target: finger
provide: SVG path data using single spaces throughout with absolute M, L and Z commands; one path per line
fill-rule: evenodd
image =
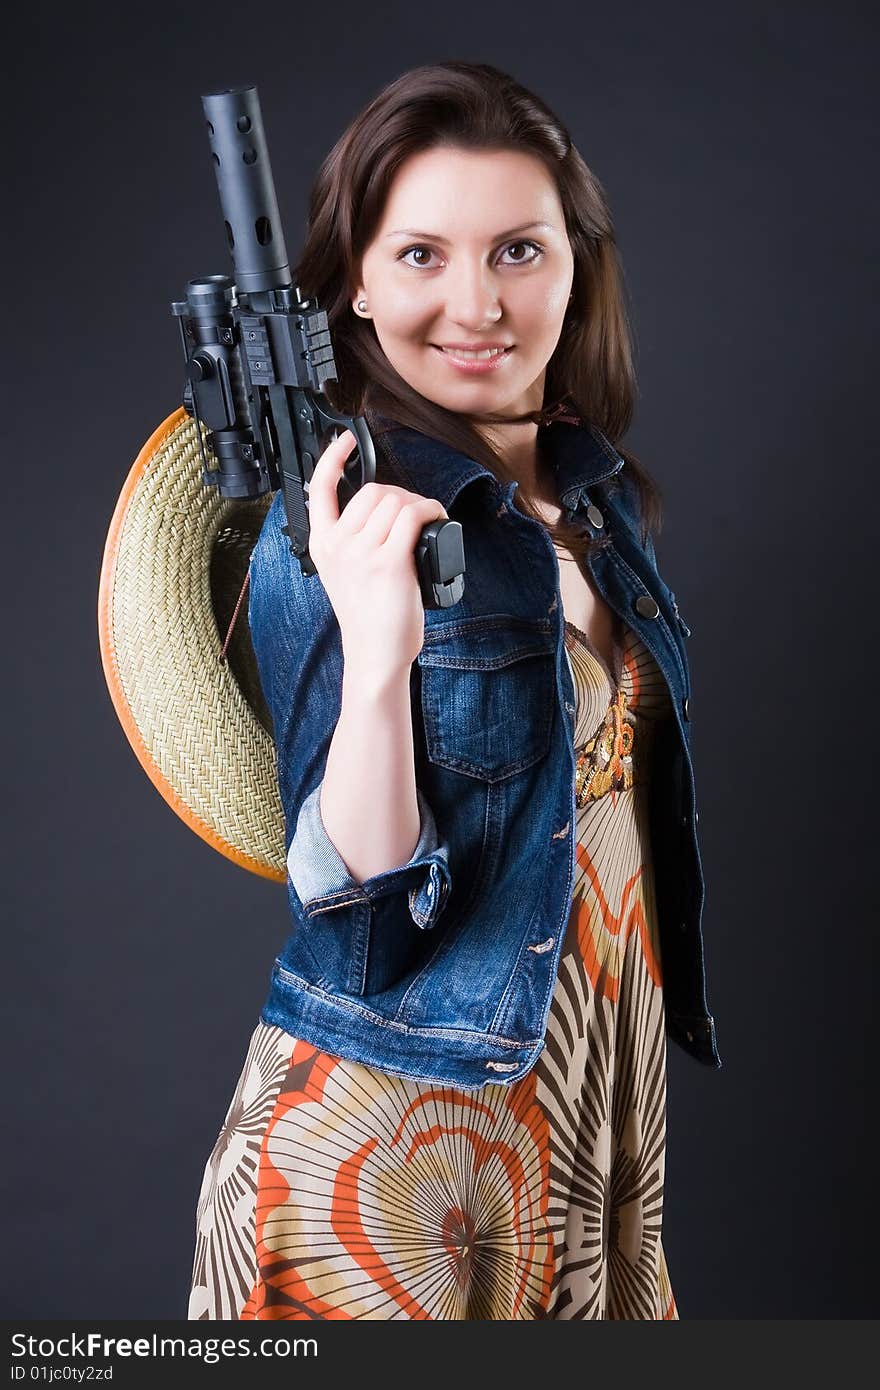
M 346 462 L 357 442 L 353 433 L 346 429 L 326 447 L 316 463 L 308 488 L 310 526 L 317 525 L 318 529 L 331 527 L 339 518 L 339 508 L 337 486 Z
M 384 497 L 390 495 L 398 497 L 402 503 L 410 501 L 414 495 L 412 491 L 393 485 L 380 483 L 373 481 L 360 488 L 346 506 L 339 523 L 345 536 L 353 536 L 363 529 L 375 509 Z
M 357 534 L 367 546 L 379 548 L 385 542 L 401 509 L 407 504 L 398 493 L 385 492 L 379 499 L 366 518 L 363 525 L 355 530 L 352 534 Z
M 421 531 L 429 522 L 436 520 L 449 520 L 448 514 L 437 499 L 420 498 L 418 502 L 401 508 L 390 530 L 386 543 L 386 548 L 390 547 L 396 550 L 414 550 Z

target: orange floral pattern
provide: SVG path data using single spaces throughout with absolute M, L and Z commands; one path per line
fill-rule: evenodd
M 548 1022 L 546 1046 L 531 1072 L 514 1084 L 492 1083 L 474 1092 L 398 1078 L 323 1052 L 259 1021 L 226 1120 L 205 1169 L 199 1201 L 189 1317 L 260 1319 L 673 1319 L 679 1316 L 660 1239 L 665 1143 L 665 1043 L 661 966 L 648 838 L 647 793 L 653 727 L 669 714 L 668 688 L 637 634 L 625 632 L 617 682 L 584 633 L 566 624 L 566 643 L 577 695 L 576 747 L 583 751 L 585 795 L 578 800 L 575 890 Z
M 477 1093 L 429 1086 L 380 1074 L 298 1043 L 261 1150 L 256 1218 L 258 1276 L 241 1315 L 246 1318 L 356 1318 L 381 1316 L 428 1319 L 535 1317 L 546 1301 L 553 1272 L 546 1211 L 550 1150 L 547 1119 L 535 1101 L 535 1076 L 521 1087 L 491 1086 Z

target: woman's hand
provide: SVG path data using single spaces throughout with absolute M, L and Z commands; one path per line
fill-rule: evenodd
M 449 518 L 441 503 L 396 486 L 370 482 L 361 487 L 339 515 L 337 485 L 356 441 L 351 431 L 345 430 L 326 447 L 316 464 L 309 485 L 309 552 L 339 622 L 346 668 L 377 688 L 410 669 L 424 643 L 424 609 L 415 563 L 415 548 L 422 528 L 432 520 Z

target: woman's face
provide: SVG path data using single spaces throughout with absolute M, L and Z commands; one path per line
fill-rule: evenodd
M 372 318 L 379 343 L 393 367 L 412 388 L 439 406 L 474 416 L 494 411 L 521 412 L 542 407 L 546 365 L 558 342 L 572 287 L 574 263 L 558 193 L 549 172 L 537 157 L 519 152 L 435 148 L 411 156 L 395 174 L 379 226 L 361 261 L 361 280 L 351 303 L 356 314 L 358 298 L 368 301 L 362 316 Z M 462 348 L 478 349 L 500 346 L 506 350 L 486 363 L 461 358 Z

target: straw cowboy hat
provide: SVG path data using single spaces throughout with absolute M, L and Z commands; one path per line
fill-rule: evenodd
M 271 717 L 263 695 L 247 622 L 246 585 L 249 560 L 274 494 L 231 500 L 204 483 L 196 422 L 181 408 L 167 418 L 146 442 L 129 473 L 112 517 L 101 568 L 98 603 L 99 642 L 103 668 L 113 705 L 136 756 L 159 793 L 194 832 L 241 867 L 284 884 L 286 880 L 284 817 L 277 783 L 276 754 Z

